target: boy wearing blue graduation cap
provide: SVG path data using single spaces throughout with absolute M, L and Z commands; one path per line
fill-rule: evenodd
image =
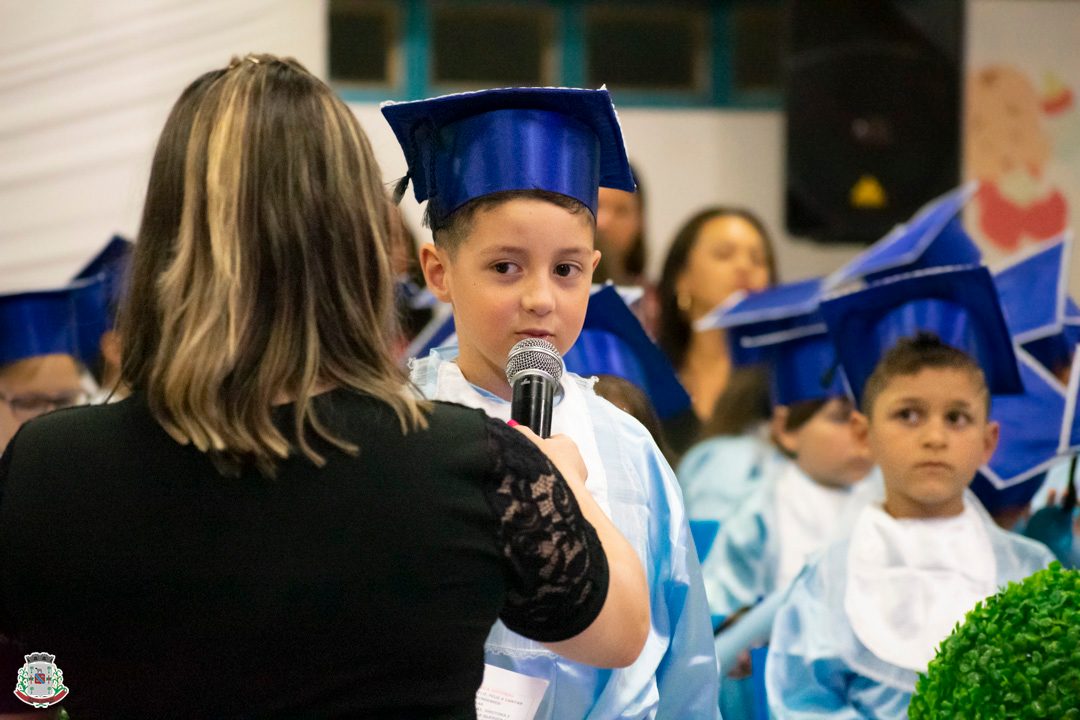
M 565 354 L 579 338 L 589 300 L 592 273 L 600 259 L 594 243 L 598 187 L 634 191 L 618 121 L 607 90 L 541 88 L 489 90 L 413 102 L 384 104 L 383 111 L 404 150 L 417 201 L 427 201 L 427 220 L 436 241 L 421 248 L 421 261 L 428 286 L 439 299 L 453 305 L 458 347 L 439 349 L 412 363 L 412 380 L 426 396 L 483 409 L 491 416 L 509 418 L 511 393 L 504 371 L 509 350 L 523 338 L 543 338 Z M 496 623 L 486 643 L 486 663 L 548 682 L 537 718 L 717 718 L 718 673 L 700 569 L 674 475 L 644 426 L 593 393 L 592 383 L 567 371 L 561 379 L 562 395 L 553 412 L 552 432 L 573 438 L 588 468 L 588 488 L 641 558 L 650 586 L 651 632 L 638 661 L 626 668 L 606 671 L 574 663 Z
M 978 469 L 989 461 L 997 445 L 999 428 L 989 417 L 991 394 L 1018 393 L 1021 387 L 1014 354 L 989 273 L 980 265 L 931 269 L 889 277 L 861 290 L 829 298 L 820 307 L 861 413 L 853 416 L 855 431 L 872 452 L 884 478 L 884 500 L 867 505 L 857 516 L 848 537 L 831 545 L 798 576 L 776 616 L 765 674 L 770 707 L 778 718 L 905 718 L 918 673 L 925 672 L 940 643 L 974 605 L 1011 581 L 1020 580 L 1053 560 L 1044 546 L 999 529 L 967 488 Z
M 17 293 L 0 296 L 0 453 L 4 449 L 22 424 L 51 410 L 86 403 L 92 384 L 85 381 L 82 364 L 96 349 L 95 343 L 104 329 L 104 289 L 101 277 L 77 282 L 67 287 L 53 290 Z

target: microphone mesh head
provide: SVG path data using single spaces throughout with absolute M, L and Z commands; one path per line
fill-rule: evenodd
M 513 384 L 515 376 L 526 370 L 537 370 L 547 373 L 558 383 L 564 370 L 564 363 L 556 347 L 548 341 L 538 338 L 526 338 L 516 343 L 508 353 L 506 368 L 506 376 L 509 383 Z

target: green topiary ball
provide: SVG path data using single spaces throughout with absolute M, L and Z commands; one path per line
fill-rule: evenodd
M 1080 570 L 1064 570 L 1058 562 L 1018 583 L 1010 583 L 1006 589 L 978 604 L 942 643 L 936 657 L 919 680 L 908 711 L 910 720 L 1018 718 L 1044 718 L 1056 720 L 1080 720 Z

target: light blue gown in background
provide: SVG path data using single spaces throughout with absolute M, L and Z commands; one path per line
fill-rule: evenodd
M 782 590 L 793 578 L 791 569 L 785 577 L 782 568 L 783 539 L 778 527 L 785 474 L 798 473 L 805 482 L 812 482 L 794 462 L 773 465 L 775 471 L 759 482 L 740 507 L 722 526 L 709 554 L 701 564 L 710 609 L 714 616 L 726 617 L 741 609 L 753 606 L 764 598 Z M 824 526 L 813 545 L 789 549 L 802 555 L 809 555 L 837 537 L 841 537 L 850 526 L 862 504 L 877 498 L 881 492 L 880 474 L 875 470 L 873 475 L 837 498 L 846 496 L 843 507 L 834 518 L 824 514 L 820 519 Z M 725 676 L 721 678 L 721 709 L 726 718 L 753 717 L 753 694 L 750 679 L 736 680 Z M 767 634 L 761 640 L 761 645 L 768 642 Z
M 693 519 L 717 520 L 721 525 L 731 517 L 763 481 L 783 469 L 790 461 L 771 444 L 766 436 L 757 434 L 747 434 L 736 436 L 719 436 L 702 441 L 692 447 L 680 462 L 676 473 L 682 489 L 688 516 Z
M 500 621 L 495 624 L 485 645 L 485 662 L 502 668 L 545 679 L 550 683 L 535 718 L 542 720 L 658 718 L 718 719 L 718 671 L 707 604 L 697 554 L 692 541 L 678 483 L 650 434 L 637 420 L 592 392 L 592 382 L 567 372 L 563 380 L 577 383 L 583 390 L 607 484 L 611 519 L 643 560 L 650 591 L 651 630 L 643 652 L 631 667 L 613 670 L 601 669 L 572 662 L 508 630 Z M 457 356 L 456 347 L 434 349 L 428 357 L 412 361 L 411 379 L 424 395 L 438 400 L 439 367 Z M 509 403 L 472 385 L 476 407 L 496 407 L 500 416 L 509 417 Z M 561 407 L 555 406 L 556 421 Z
M 907 708 L 917 680 L 916 672 L 881 660 L 858 640 L 845 611 L 844 601 L 847 584 L 850 541 L 845 538 L 832 544 L 816 559 L 808 563 L 791 587 L 775 619 L 766 669 L 766 684 L 771 712 L 779 720 L 901 719 L 907 717 Z M 1024 578 L 1049 564 L 1054 558 L 1044 545 L 997 528 L 983 510 L 984 522 L 995 559 L 998 586 Z M 978 502 L 969 495 L 969 502 Z

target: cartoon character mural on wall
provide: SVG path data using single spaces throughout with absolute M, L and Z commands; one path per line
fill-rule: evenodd
M 974 200 L 969 225 L 984 242 L 1003 254 L 1010 254 L 1029 242 L 1037 243 L 1058 236 L 1070 223 L 1070 210 L 1066 185 L 1070 184 L 1069 173 L 1075 170 L 1067 160 L 1080 154 L 1080 122 L 1072 90 L 1052 73 L 1046 73 L 1041 93 L 1027 74 L 1016 67 L 1003 64 L 992 64 L 975 68 L 967 77 L 965 129 L 965 177 L 979 181 L 979 188 Z

